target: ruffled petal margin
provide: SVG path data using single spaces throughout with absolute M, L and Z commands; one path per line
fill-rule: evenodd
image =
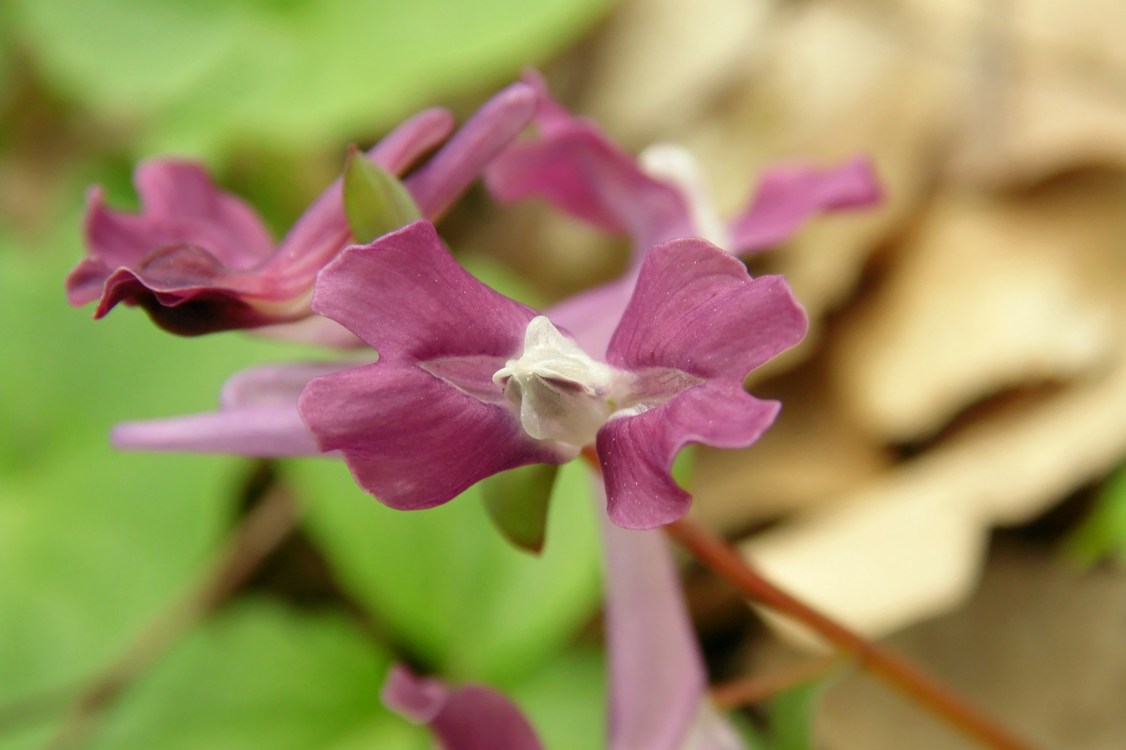
M 649 529 L 671 523 L 687 513 L 692 497 L 676 484 L 670 474 L 675 455 L 688 443 L 699 443 L 721 448 L 741 448 L 753 444 L 772 423 L 780 408 L 779 402 L 759 400 L 743 391 L 740 383 L 723 383 L 714 381 L 687 389 L 665 403 L 636 415 L 613 418 L 599 431 L 596 442 L 607 494 L 609 516 L 614 523 L 627 529 Z

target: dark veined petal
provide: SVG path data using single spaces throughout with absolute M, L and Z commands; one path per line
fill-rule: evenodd
M 414 722 L 427 725 L 441 743 L 443 750 L 543 750 L 543 745 L 527 720 L 514 704 L 495 690 L 479 685 L 451 688 L 436 680 L 417 677 L 400 665 L 394 665 L 381 692 L 384 705 Z
M 143 210 L 137 214 L 115 211 L 105 207 L 103 191 L 98 187 L 92 188 L 88 196 L 84 232 L 89 255 L 67 278 L 68 299 L 74 306 L 85 304 L 101 296 L 103 283 L 111 272 L 120 267 L 135 267 L 153 250 L 175 245 L 205 248 L 217 264 L 236 269 L 249 268 L 266 259 L 274 248 L 270 236 L 254 210 L 241 199 L 218 188 L 201 165 L 193 162 L 171 159 L 155 159 L 142 163 L 136 170 L 134 180 Z
M 689 508 L 692 497 L 675 483 L 670 473 L 673 460 L 681 448 L 690 443 L 699 443 L 721 448 L 742 448 L 754 443 L 772 423 L 781 406 L 776 402 L 759 400 L 744 392 L 740 383 L 712 381 L 686 390 L 664 403 L 636 415 L 613 417 L 598 433 L 596 445 L 603 472 L 608 501 L 608 513 L 614 523 L 625 528 L 647 529 L 665 525 L 682 517 Z

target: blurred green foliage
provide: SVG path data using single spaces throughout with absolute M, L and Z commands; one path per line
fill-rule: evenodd
M 598 603 L 600 563 L 598 536 L 586 468 L 577 462 L 566 466 L 559 473 L 551 506 L 546 547 L 540 556 L 530 556 L 506 543 L 488 520 L 478 486 L 448 504 L 422 512 L 405 513 L 382 506 L 358 490 L 342 464 L 323 461 L 300 461 L 291 466 L 295 483 L 304 498 L 310 531 L 328 557 L 343 586 L 378 618 L 408 651 L 443 673 L 463 679 L 478 678 L 506 687 L 546 660 L 593 614 Z
M 216 0 L 9 0 L 13 25 L 53 85 L 102 116 L 137 127 L 139 152 L 176 151 L 216 156 L 233 143 L 265 141 L 293 149 L 387 127 L 410 110 L 457 91 L 499 84 L 524 65 L 539 63 L 586 27 L 609 0 L 480 0 L 469 4 L 444 0 L 257 0 L 236 3 Z
M 383 130 L 416 108 L 456 95 L 479 99 L 572 40 L 607 4 L 607 0 L 484 0 L 472 4 L 423 0 L 255 0 L 243 3 L 175 0 L 7 0 L 0 34 L 0 162 L 0 347 L 0 680 L 0 749 L 42 747 L 77 685 L 105 668 L 199 578 L 236 516 L 250 465 L 231 458 L 117 453 L 107 443 L 113 422 L 210 410 L 227 375 L 251 364 L 326 354 L 236 334 L 182 340 L 156 330 L 138 310 L 119 309 L 97 324 L 66 304 L 61 281 L 80 255 L 81 192 L 92 175 L 105 184 L 114 205 L 129 205 L 128 158 L 169 149 L 204 156 L 223 173 L 246 151 L 277 155 L 261 174 L 239 170 L 246 196 L 277 229 L 292 219 L 316 179 L 278 178 L 312 151 Z M 433 514 L 396 514 L 355 489 L 342 464 L 309 460 L 286 471 L 306 502 L 308 532 L 352 599 L 310 612 L 278 599 L 237 600 L 203 623 L 124 693 L 102 718 L 92 748 L 308 748 L 410 750 L 428 746 L 423 733 L 380 708 L 377 695 L 394 648 L 460 680 L 492 681 L 510 689 L 553 747 L 594 747 L 603 733 L 601 653 L 562 650 L 598 605 L 598 559 L 594 519 L 581 471 L 571 472 L 553 509 L 546 554 L 537 560 L 504 546 L 472 494 Z M 13 718 L 11 706 L 41 697 L 57 709 Z M 482 259 L 481 268 L 525 297 L 511 275 Z M 80 141 L 41 150 L 43 134 L 60 134 Z M 86 139 L 89 119 L 118 138 Z M 21 214 L 15 222 L 3 198 L 18 194 Z
M 1126 565 L 1126 466 L 1124 466 L 1101 488 L 1094 508 L 1087 518 L 1069 535 L 1064 544 L 1066 553 L 1082 566 L 1088 567 L 1110 558 Z

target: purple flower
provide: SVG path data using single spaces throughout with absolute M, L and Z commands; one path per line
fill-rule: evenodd
M 417 677 L 400 664 L 390 670 L 382 695 L 384 704 L 415 723 L 426 725 L 441 743 L 442 750 L 543 750 L 543 746 L 533 729 L 517 707 L 501 694 L 484 686 L 470 685 L 452 689 L 437 680 Z
M 143 207 L 139 215 L 108 210 L 100 188 L 94 188 L 89 195 L 85 225 L 88 254 L 67 278 L 68 300 L 76 306 L 98 300 L 95 317 L 100 318 L 120 302 L 143 307 L 158 325 L 173 332 L 190 335 L 285 322 L 307 317 L 316 273 L 353 239 L 344 212 L 339 179 L 315 201 L 276 248 L 257 214 L 242 200 L 218 189 L 199 164 L 159 158 L 140 165 L 134 178 Z M 405 180 L 423 217 L 439 217 L 502 148 L 520 131 L 533 115 L 535 92 L 526 84 L 515 84 L 493 98 L 423 166 Z M 401 175 L 422 156 L 447 139 L 453 124 L 449 114 L 442 110 L 427 110 L 408 120 L 368 153 L 368 157 L 392 174 Z
M 681 148 L 661 143 L 649 148 L 636 160 L 612 142 L 593 121 L 573 116 L 550 97 L 542 77 L 531 71 L 524 78 L 540 95 L 535 121 L 539 133 L 530 140 L 514 143 L 489 166 L 485 179 L 492 194 L 506 203 L 538 195 L 568 213 L 611 232 L 628 234 L 634 241 L 635 255 L 640 257 L 652 246 L 677 237 L 700 236 L 739 256 L 763 250 L 789 237 L 812 217 L 823 211 L 872 206 L 880 200 L 880 189 L 870 162 L 861 156 L 829 170 L 796 163 L 775 167 L 763 174 L 756 193 L 743 210 L 727 223 L 718 216 L 693 157 Z
M 604 520 L 602 527 L 606 566 L 605 585 L 607 645 L 609 664 L 609 705 L 608 750 L 743 750 L 743 743 L 709 702 L 704 664 L 682 595 L 676 569 L 665 539 L 657 532 L 620 529 Z
M 610 688 L 606 750 L 744 750 L 745 745 L 708 700 L 705 669 L 679 585 L 676 569 L 664 538 L 657 532 L 620 529 L 603 517 L 604 548 L 606 557 L 606 624 Z M 437 680 L 420 678 L 401 666 L 394 666 L 382 690 L 385 705 L 418 724 L 426 724 L 448 750 L 540 750 L 542 744 L 519 709 L 496 691 L 475 685 L 452 689 Z
M 599 356 L 606 351 L 613 328 L 629 300 L 642 258 L 652 246 L 679 237 L 699 236 L 736 255 L 745 256 L 768 248 L 786 239 L 819 212 L 870 206 L 881 200 L 879 186 L 869 160 L 859 157 L 829 170 L 796 163 L 774 167 L 761 176 L 756 194 L 734 218 L 726 222 L 716 212 L 697 164 L 685 150 L 669 145 L 653 145 L 637 160 L 609 140 L 595 122 L 572 115 L 551 98 L 540 75 L 531 72 L 524 77 L 540 94 L 535 122 L 539 132 L 530 140 L 514 143 L 491 164 L 486 173 L 486 183 L 497 200 L 509 202 L 535 196 L 546 199 L 564 211 L 608 231 L 628 234 L 633 242 L 633 262 L 623 278 L 569 298 L 547 312 L 554 321 L 572 331 L 582 347 Z
M 339 450 L 359 485 L 393 508 L 420 509 L 444 503 L 487 475 L 530 463 L 562 463 L 575 457 L 583 446 L 594 443 L 603 468 L 609 515 L 617 525 L 648 529 L 671 522 L 686 513 L 691 499 L 668 474 L 674 457 L 689 441 L 734 449 L 752 444 L 772 422 L 780 405 L 752 398 L 742 387 L 745 374 L 801 339 L 807 319 L 780 277 L 751 278 L 739 261 L 697 237 L 675 240 L 654 247 L 640 266 L 636 288 L 601 362 L 589 356 L 546 317 L 486 287 L 456 264 L 429 223 L 418 222 L 366 245 L 349 247 L 320 274 L 312 309 L 342 324 L 379 352 L 379 362 L 313 379 L 300 396 L 299 411 L 323 451 Z

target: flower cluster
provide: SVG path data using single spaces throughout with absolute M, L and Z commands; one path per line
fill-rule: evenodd
M 356 200 L 340 180 L 329 187 L 276 246 L 249 205 L 217 188 L 199 165 L 165 159 L 145 163 L 135 175 L 143 211 L 131 215 L 106 208 L 100 190 L 91 191 L 86 219 L 87 256 L 66 280 L 72 305 L 97 301 L 96 318 L 122 302 L 143 307 L 159 326 L 181 335 L 278 325 L 292 333 L 300 321 L 325 343 L 370 347 L 368 359 L 262 367 L 239 373 L 226 383 L 217 412 L 117 426 L 113 442 L 126 449 L 214 451 L 263 456 L 333 453 L 343 459 L 359 486 L 390 507 L 414 511 L 446 503 L 480 480 L 526 464 L 564 464 L 586 451 L 598 456 L 605 501 L 612 684 L 611 748 L 739 747 L 703 699 L 705 679 L 662 539 L 625 529 L 652 529 L 685 515 L 692 499 L 670 476 L 674 457 L 690 442 L 733 449 L 754 443 L 777 416 L 779 404 L 754 398 L 742 386 L 748 373 L 802 339 L 807 319 L 782 277 L 752 277 L 738 257 L 776 245 L 818 212 L 867 205 L 879 198 L 875 180 L 863 159 L 827 170 L 791 165 L 767 172 L 745 211 L 726 223 L 715 213 L 697 168 L 685 151 L 658 145 L 636 160 L 613 144 L 592 122 L 575 117 L 550 98 L 539 76 L 531 75 L 493 98 L 456 133 L 448 113 L 430 109 L 406 121 L 366 154 L 376 180 L 402 192 L 415 211 L 372 240 L 355 229 Z M 570 215 L 631 239 L 634 259 L 622 278 L 538 312 L 485 286 L 455 262 L 433 223 L 480 176 L 501 203 L 538 196 Z M 432 728 L 449 747 L 539 748 L 533 730 L 501 696 L 483 688 L 451 689 L 397 669 L 385 690 L 388 702 Z

